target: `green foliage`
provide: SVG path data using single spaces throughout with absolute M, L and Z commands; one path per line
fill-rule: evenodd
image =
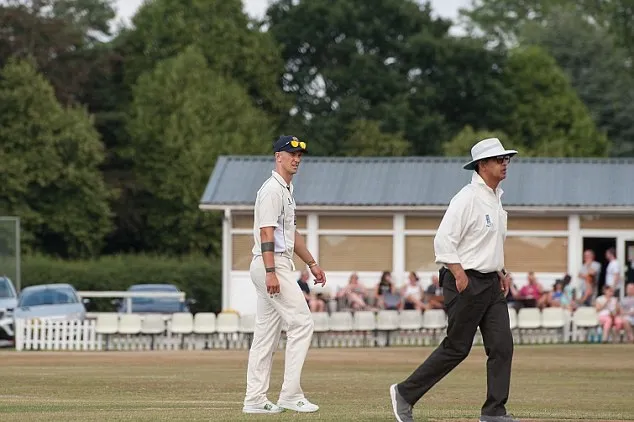
M 104 238 L 111 228 L 108 194 L 98 167 L 103 160 L 103 149 L 90 118 L 84 110 L 79 108 L 64 108 L 57 102 L 52 87 L 29 63 L 12 60 L 0 71 L 0 160 L 3 164 L 0 168 L 0 213 L 19 216 L 22 221 L 24 248 L 67 257 L 89 256 L 99 252 Z
M 111 0 L 8 0 L 0 3 L 0 27 L 4 35 L 0 35 L 0 68 L 11 58 L 32 59 L 36 69 L 45 75 L 54 88 L 58 100 L 63 104 L 76 104 L 85 98 L 91 75 L 105 75 L 109 70 L 107 50 L 98 50 L 97 38 L 108 34 L 109 20 L 115 16 Z
M 155 70 L 142 76 L 134 90 L 134 98 L 129 129 L 131 136 L 131 157 L 135 176 L 137 209 L 144 224 L 140 231 L 145 250 L 179 254 L 194 252 L 217 253 L 220 225 L 218 215 L 199 211 L 198 203 L 218 154 L 270 154 L 273 135 L 268 117 L 253 106 L 247 93 L 241 86 L 211 70 L 198 48 L 190 47 L 176 57 L 159 63 Z
M 284 90 L 295 95 L 296 118 L 292 121 L 293 129 L 308 133 L 317 140 L 319 155 L 339 154 L 344 148 L 350 125 L 357 120 L 377 121 L 382 132 L 411 142 L 409 153 L 423 155 L 440 151 L 440 143 L 467 124 L 493 126 L 501 108 L 498 92 L 503 89 L 497 63 L 500 58 L 499 51 L 487 51 L 479 40 L 460 40 L 448 36 L 449 22 L 432 17 L 430 6 L 421 6 L 412 0 L 342 0 L 335 2 L 324 0 L 297 1 L 281 0 L 270 7 L 267 13 L 271 32 L 282 46 L 287 71 L 283 80 Z M 373 151 L 374 155 L 391 154 L 388 149 Z
M 206 311 L 219 312 L 221 307 L 221 263 L 198 255 L 179 259 L 162 256 L 134 255 L 106 256 L 99 259 L 69 262 L 39 255 L 29 255 L 24 258 L 22 265 L 22 286 L 50 283 L 69 283 L 79 290 L 108 291 L 106 290 L 122 291 L 134 284 L 157 283 L 172 283 L 186 293 L 186 297 L 194 299 L 198 302 L 191 307 L 193 312 Z M 114 311 L 109 300 L 94 300 L 90 307 L 91 311 Z
M 471 36 L 475 30 L 483 33 L 490 40 L 505 45 L 517 45 L 517 32 L 525 24 L 530 21 L 539 22 L 544 22 L 552 10 L 566 6 L 573 7 L 580 2 L 568 0 L 472 0 L 471 8 L 460 9 L 461 16 L 465 18 Z
M 539 25 L 550 25 L 557 13 L 568 12 L 589 23 L 596 27 L 604 29 L 614 37 L 618 45 L 628 50 L 630 58 L 634 57 L 634 0 L 481 0 L 473 0 L 470 8 L 461 10 L 461 14 L 471 36 L 476 32 L 483 33 L 489 40 L 508 45 L 516 45 L 519 41 L 518 36 L 527 23 Z
M 98 37 L 111 35 L 110 26 L 110 21 L 114 19 L 116 15 L 114 0 L 50 0 L 51 2 L 53 16 L 60 18 L 72 23 L 73 27 L 85 34 L 86 38 L 91 41 L 96 41 Z
M 483 129 L 477 130 L 468 125 L 457 135 L 443 145 L 444 155 L 468 156 L 473 145 L 480 140 L 491 137 L 498 137 L 507 146 L 519 150 L 522 156 L 544 156 L 569 157 L 606 156 L 609 146 L 607 139 L 596 127 L 586 107 L 576 94 L 565 74 L 545 51 L 537 47 L 519 47 L 510 51 L 505 68 L 505 74 L 510 101 L 504 101 L 507 108 L 506 118 L 494 130 Z
M 612 143 L 610 154 L 617 156 L 634 156 L 634 79 L 627 51 L 617 45 L 616 39 L 604 29 L 593 24 L 582 18 L 578 14 L 565 11 L 560 11 L 552 14 L 548 24 L 526 25 L 521 34 L 522 43 L 540 45 L 555 58 L 558 64 L 565 72 L 580 98 L 589 109 L 598 128 L 606 133 L 608 138 Z
M 257 105 L 278 113 L 287 111 L 290 105 L 277 84 L 283 68 L 279 52 L 270 35 L 249 26 L 249 21 L 242 8 L 242 2 L 238 0 L 157 0 L 143 4 L 133 19 L 134 28 L 121 35 L 127 47 L 126 56 L 126 74 L 130 84 L 134 84 L 140 75 L 154 68 L 157 63 L 165 59 L 172 58 L 183 52 L 189 46 L 196 46 L 203 54 L 211 69 L 226 77 L 230 77 L 241 83 L 251 95 Z
M 473 145 L 481 140 L 495 137 L 501 140 L 503 144 L 514 148 L 515 143 L 503 131 L 474 130 L 469 124 L 453 138 L 449 141 L 443 144 L 443 153 L 447 156 L 470 156 Z
M 501 129 L 517 143 L 517 149 L 524 148 L 523 155 L 571 157 L 578 156 L 606 156 L 609 144 L 604 134 L 598 131 L 587 109 L 575 92 L 566 76 L 551 56 L 538 47 L 515 48 L 510 54 L 506 72 L 508 83 L 511 88 L 515 104 L 509 109 L 507 122 Z
M 348 136 L 346 138 L 339 155 L 346 156 L 407 156 L 411 148 L 409 142 L 403 139 L 400 134 L 392 134 L 382 132 L 378 122 L 363 120 L 356 120 L 350 124 Z
M 613 36 L 618 46 L 628 51 L 630 58 L 634 58 L 634 0 L 604 0 L 600 1 L 592 0 L 584 0 L 584 3 L 593 17 L 599 24 L 608 29 L 609 33 Z

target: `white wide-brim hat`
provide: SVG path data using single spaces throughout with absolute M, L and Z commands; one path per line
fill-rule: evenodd
M 493 157 L 502 156 L 512 156 L 518 153 L 516 150 L 506 150 L 502 145 L 498 138 L 488 138 L 479 142 L 472 147 L 471 152 L 472 160 L 465 164 L 462 168 L 469 170 L 475 170 L 475 164 L 480 160 Z

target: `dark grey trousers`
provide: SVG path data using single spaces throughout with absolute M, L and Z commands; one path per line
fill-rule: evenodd
M 464 292 L 458 293 L 454 276 L 449 270 L 442 268 L 439 273 L 448 317 L 447 336 L 428 358 L 404 381 L 397 385 L 399 393 L 412 406 L 430 389 L 467 357 L 471 349 L 478 325 L 480 328 L 487 357 L 487 393 L 486 400 L 481 410 L 481 415 L 500 416 L 507 413 L 505 407 L 509 394 L 513 349 L 513 340 L 509 320 L 507 303 L 501 289 L 497 273 L 484 274 L 469 270 L 465 271 L 470 281 Z

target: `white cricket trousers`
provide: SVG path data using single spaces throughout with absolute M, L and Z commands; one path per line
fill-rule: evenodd
M 304 296 L 297 282 L 292 259 L 275 254 L 276 274 L 280 284 L 280 293 L 272 298 L 266 291 L 264 262 L 261 256 L 256 257 L 251 261 L 250 274 L 258 295 L 255 328 L 248 360 L 246 396 L 243 405 L 258 405 L 266 402 L 272 366 L 273 355 L 278 346 L 283 322 L 287 325 L 287 338 L 285 360 L 284 379 L 279 398 L 284 401 L 296 401 L 304 398 L 300 383 L 302 369 L 312 338 L 314 323 Z

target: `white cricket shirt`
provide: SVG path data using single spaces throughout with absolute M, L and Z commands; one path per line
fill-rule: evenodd
M 616 284 L 616 279 L 620 274 L 620 267 L 618 262 L 615 258 L 614 260 L 610 261 L 606 268 L 605 285 L 610 286 L 616 289 L 620 287 L 620 280 Z
M 275 252 L 292 259 L 293 258 L 296 223 L 295 210 L 296 206 L 293 196 L 293 184 L 287 185 L 284 179 L 276 172 L 272 170 L 272 176 L 265 181 L 257 193 L 254 209 L 254 224 L 253 228 L 254 242 L 254 246 L 251 252 L 256 256 L 261 255 L 261 246 L 260 229 L 264 227 L 274 227 L 274 234 Z
M 474 172 L 471 183 L 465 186 L 452 198 L 440 224 L 434 239 L 435 262 L 439 264 L 451 264 L 460 263 L 465 270 L 470 269 L 485 273 L 501 270 L 504 266 L 504 251 L 503 247 L 506 236 L 507 226 L 507 212 L 502 208 L 501 197 L 503 191 L 499 186 L 495 191 L 488 187 L 480 176 Z

